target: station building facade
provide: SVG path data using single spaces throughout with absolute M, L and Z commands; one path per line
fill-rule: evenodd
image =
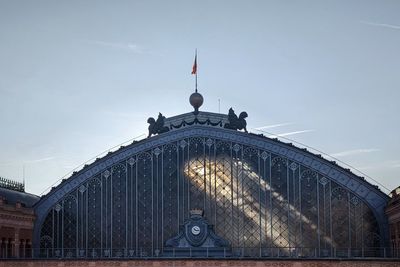
M 35 218 L 34 211 L 32 206 L 39 200 L 39 197 L 25 192 L 24 188 L 24 184 L 0 177 L 0 258 L 19 258 L 32 257 L 32 241 L 33 227 Z
M 274 258 L 279 257 L 295 258 L 370 257 L 384 257 L 393 252 L 386 250 L 391 246 L 388 217 L 384 212 L 390 198 L 376 186 L 335 163 L 292 144 L 246 132 L 245 113 L 237 116 L 232 109 L 228 115 L 198 111 L 199 104 L 192 103 L 196 111 L 169 118 L 159 115 L 158 119 L 149 119 L 149 137 L 123 147 L 96 160 L 64 180 L 47 194 L 38 199 L 33 207 L 34 217 L 32 236 L 32 256 L 42 258 L 121 258 L 186 257 Z
M 400 257 L 400 187 L 399 187 L 395 189 L 390 193 L 390 195 L 391 199 L 390 199 L 386 208 L 386 213 L 388 217 L 390 236 L 390 243 L 391 249 L 393 256 L 398 257 Z

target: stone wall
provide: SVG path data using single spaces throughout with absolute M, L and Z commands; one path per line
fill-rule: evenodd
M 31 242 L 32 240 L 33 223 L 35 218 L 33 208 L 24 207 L 20 202 L 13 204 L 8 204 L 6 198 L 0 195 L 0 258 L 17 257 L 21 257 L 30 256 L 30 250 L 32 246 Z
M 4 261 L 0 261 L 0 267 L 76 267 L 80 266 L 91 267 L 126 267 L 130 266 L 151 267 L 273 267 L 332 267 L 336 266 L 343 267 L 351 266 L 362 267 L 370 266 L 375 267 L 391 267 L 400 266 L 400 260 L 394 261 L 396 260 L 266 260 L 262 261 L 258 260 L 128 260 L 106 260 L 94 261 L 86 260 L 84 261 L 76 260 L 6 260 Z
M 392 255 L 399 257 L 400 255 L 400 187 L 399 187 L 394 190 L 390 193 L 391 199 L 386 208 L 386 214 L 388 217 L 389 226 L 390 230 L 390 239 L 392 251 Z

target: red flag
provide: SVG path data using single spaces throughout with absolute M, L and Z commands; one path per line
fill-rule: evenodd
M 193 65 L 191 74 L 194 75 L 192 74 L 197 74 L 197 54 L 196 52 L 194 63 Z

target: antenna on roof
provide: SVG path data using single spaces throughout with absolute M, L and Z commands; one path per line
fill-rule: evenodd
M 23 188 L 25 191 L 25 164 L 23 164 Z

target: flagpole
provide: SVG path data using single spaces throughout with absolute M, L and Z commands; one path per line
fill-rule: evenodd
M 202 95 L 199 93 L 198 92 L 198 82 L 197 63 L 197 48 L 195 51 L 195 58 L 191 74 L 193 75 L 194 73 L 195 77 L 195 92 L 191 94 L 190 98 L 189 99 L 190 104 L 194 107 L 194 111 L 193 113 L 196 117 L 197 118 L 198 113 L 199 115 L 199 108 L 203 103 L 204 100 Z
M 196 66 L 195 81 L 195 92 L 197 93 L 198 92 L 197 87 L 197 74 L 198 76 L 197 72 L 198 74 L 197 67 L 197 48 L 195 51 Z

